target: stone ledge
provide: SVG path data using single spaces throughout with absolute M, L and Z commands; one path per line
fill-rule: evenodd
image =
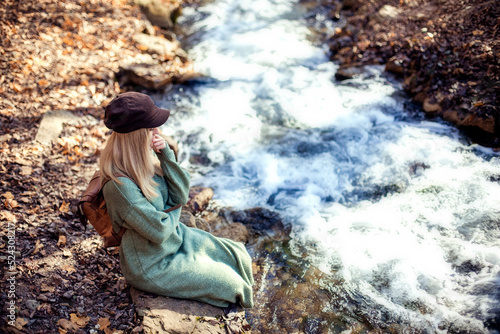
M 131 287 L 131 294 L 134 305 L 135 304 L 137 313 L 142 320 L 143 333 L 148 334 L 164 333 L 179 334 L 205 334 L 250 333 L 249 326 L 245 318 L 245 314 L 244 309 L 239 309 L 235 312 L 224 315 L 223 309 L 207 304 L 195 301 L 170 298 L 147 293 Z

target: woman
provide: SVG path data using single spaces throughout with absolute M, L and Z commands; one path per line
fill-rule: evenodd
M 123 227 L 127 229 L 122 238 L 120 249 L 120 262 L 122 271 L 128 283 L 139 289 L 165 296 L 202 301 L 220 307 L 227 307 L 234 303 L 250 309 L 253 305 L 251 259 L 243 245 L 224 238 L 218 238 L 204 231 L 188 227 L 178 221 L 182 209 L 175 207 L 186 204 L 188 197 L 190 176 L 176 163 L 174 153 L 159 134 L 158 127 L 167 121 L 170 111 L 157 107 L 149 96 L 134 92 L 120 94 L 107 105 L 105 115 L 105 125 L 113 131 L 101 155 L 100 166 L 102 177 L 112 179 L 102 188 L 115 233 Z

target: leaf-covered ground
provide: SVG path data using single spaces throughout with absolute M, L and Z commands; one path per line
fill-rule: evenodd
M 0 295 L 1 304 L 0 332 L 54 333 L 81 332 L 139 332 L 141 328 L 130 299 L 129 288 L 119 270 L 118 254 L 103 249 L 99 238 L 91 228 L 84 230 L 74 214 L 74 206 L 95 169 L 99 152 L 107 136 L 107 130 L 100 119 L 103 112 L 102 105 L 122 91 L 115 78 L 121 60 L 145 51 L 132 41 L 132 36 L 144 29 L 145 19 L 137 6 L 130 6 L 126 0 L 4 0 L 0 6 L 0 203 L 0 260 L 1 270 Z M 37 143 L 35 139 L 43 114 L 53 110 L 66 110 L 80 117 L 77 123 L 65 126 L 63 132 L 53 144 L 48 146 Z M 9 317 L 12 303 L 14 317 Z M 11 264 L 15 258 L 15 271 Z M 14 326 L 8 326 L 12 318 Z

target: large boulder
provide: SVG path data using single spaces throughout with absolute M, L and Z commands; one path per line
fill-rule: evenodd
M 161 36 L 153 36 L 146 34 L 142 33 L 138 33 L 133 36 L 133 40 L 141 46 L 141 48 L 149 53 L 156 54 L 173 58 L 179 53 L 184 57 L 187 57 L 185 51 L 180 48 L 180 43 L 176 40 L 171 41 Z
M 164 88 L 173 81 L 172 73 L 166 70 L 165 66 L 148 54 L 142 54 L 134 57 L 130 57 L 121 64 L 119 73 L 117 75 L 121 84 L 123 85 L 128 84 L 134 84 L 148 89 L 155 90 Z
M 176 18 L 180 15 L 181 11 L 180 3 L 177 1 L 153 0 L 133 0 L 133 3 L 139 6 L 141 10 L 152 24 L 165 29 L 173 29 Z
M 273 211 L 260 207 L 239 211 L 238 210 L 234 211 L 229 208 L 222 210 L 221 213 L 227 220 L 229 226 L 240 223 L 246 227 L 249 230 L 248 243 L 258 248 L 257 244 L 265 243 L 269 240 L 273 240 L 281 242 L 289 239 L 290 235 L 290 227 L 284 224 L 279 214 Z
M 131 288 L 131 296 L 136 309 L 137 314 L 142 318 L 143 333 L 148 334 L 165 333 L 188 334 L 202 334 L 250 333 L 250 327 L 245 319 L 245 314 L 244 309 L 236 309 L 234 312 L 224 315 L 223 309 L 196 301 L 177 299 L 149 294 L 133 288 Z
M 472 127 L 477 128 L 485 132 L 490 134 L 494 134 L 496 129 L 495 126 L 495 119 L 493 116 L 485 115 L 478 115 L 470 113 L 461 113 L 455 110 L 448 110 L 443 113 L 443 119 L 452 123 L 460 127 Z
M 62 110 L 57 110 L 55 111 L 50 111 L 45 113 L 40 124 L 35 140 L 45 145 L 50 145 L 54 140 L 58 138 L 62 131 L 64 123 L 70 123 L 74 124 L 80 119 L 70 112 Z
M 213 234 L 219 237 L 230 239 L 237 242 L 247 243 L 249 239 L 249 232 L 246 226 L 241 223 L 233 223 L 226 226 L 222 226 L 222 227 L 214 231 Z
M 210 201 L 214 195 L 213 189 L 205 187 L 191 187 L 189 191 L 189 199 L 186 205 L 186 209 L 194 213 L 202 211 L 206 209 Z

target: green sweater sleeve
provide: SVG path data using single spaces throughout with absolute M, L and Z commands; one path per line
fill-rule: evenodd
M 132 229 L 153 243 L 160 244 L 170 237 L 177 227 L 181 210 L 176 210 L 166 213 L 155 208 L 144 196 L 135 183 L 127 178 L 119 178 L 124 184 L 118 184 L 112 181 L 108 182 L 104 188 L 104 195 L 106 200 L 111 218 L 115 221 L 121 221 L 125 228 Z
M 157 154 L 160 161 L 161 167 L 164 173 L 164 177 L 167 183 L 169 195 L 167 202 L 171 207 L 179 204 L 183 205 L 187 203 L 189 196 L 190 177 L 188 172 L 182 169 L 175 160 L 174 152 L 167 146 Z

